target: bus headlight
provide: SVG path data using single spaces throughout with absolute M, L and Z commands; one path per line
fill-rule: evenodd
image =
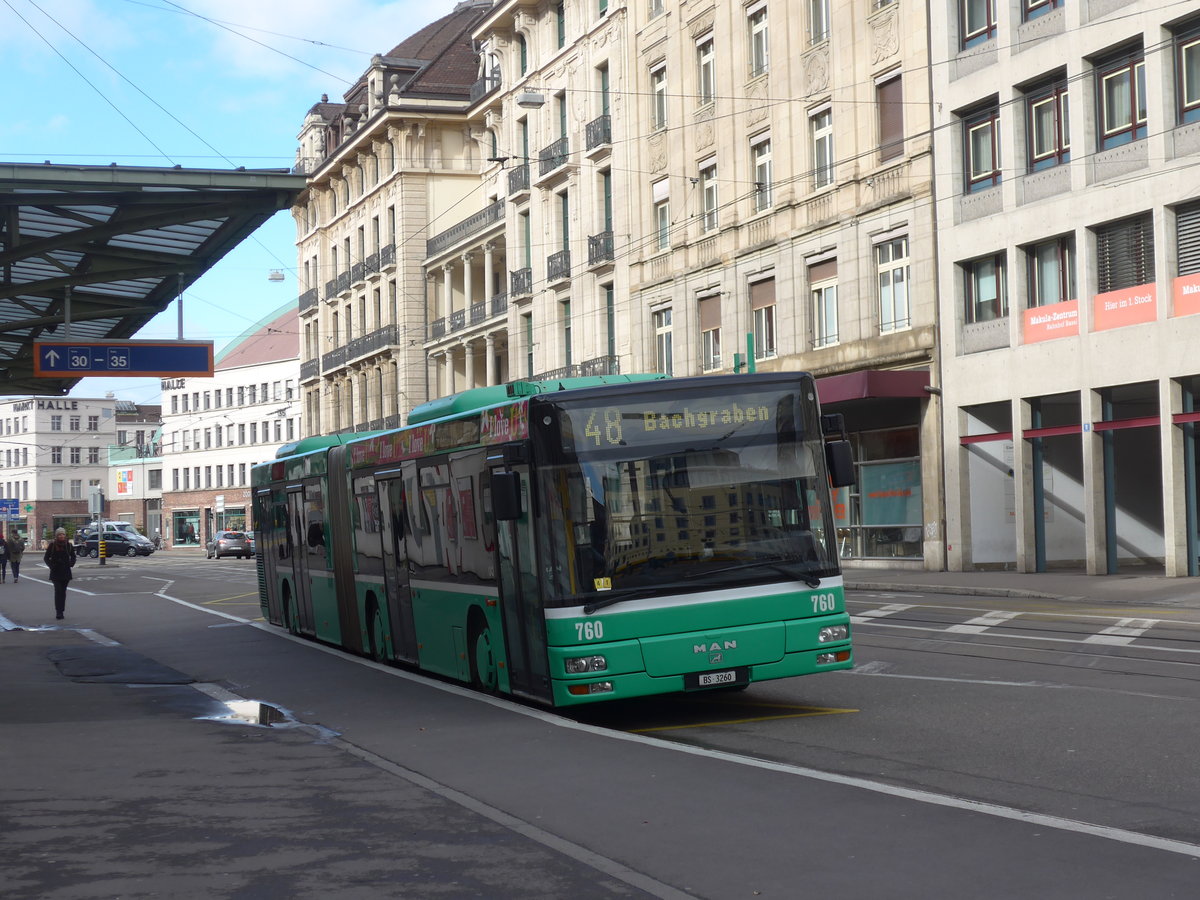
M 564 660 L 565 669 L 568 674 L 580 674 L 603 671 L 607 668 L 606 656 L 598 655 L 584 657 L 568 658 Z
M 847 640 L 849 633 L 849 629 L 847 625 L 839 625 L 822 627 L 818 634 L 818 641 L 822 643 Z

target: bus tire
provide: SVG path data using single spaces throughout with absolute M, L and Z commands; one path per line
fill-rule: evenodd
M 293 620 L 292 601 L 290 585 L 286 580 L 282 587 L 281 609 L 283 622 L 282 623 L 291 634 L 297 634 L 298 631 Z
M 368 651 L 371 659 L 378 662 L 385 662 L 387 658 L 383 617 L 377 599 L 374 594 L 368 594 L 366 611 L 368 636 Z
M 498 691 L 498 665 L 490 628 L 482 614 L 476 613 L 471 616 L 469 632 L 469 646 L 471 678 L 474 686 L 479 689 L 491 693 Z

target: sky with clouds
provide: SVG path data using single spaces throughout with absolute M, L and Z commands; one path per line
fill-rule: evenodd
M 8 101 L 0 125 L 0 161 L 99 165 L 182 166 L 190 168 L 289 168 L 295 161 L 296 139 L 305 113 L 324 93 L 337 100 L 365 70 L 372 55 L 386 52 L 418 29 L 454 9 L 454 0 L 0 0 L 0 59 Z M 185 339 L 214 340 L 217 351 L 271 311 L 297 298 L 295 231 L 290 214 L 282 211 L 222 260 L 184 294 Z M 100 397 L 107 391 L 138 403 L 158 403 L 157 380 L 84 378 L 71 395 Z M 175 304 L 136 335 L 140 338 L 175 338 L 179 328 Z M 283 282 L 267 280 L 273 270 L 283 271 Z

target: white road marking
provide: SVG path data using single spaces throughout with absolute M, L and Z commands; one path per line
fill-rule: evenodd
M 872 780 L 677 743 L 641 734 L 618 732 L 569 720 L 553 712 L 526 708 L 504 698 L 488 696 L 468 688 L 434 681 L 422 675 L 402 670 L 296 636 L 267 623 L 249 620 L 163 594 L 164 599 L 208 614 L 239 621 L 270 634 L 388 675 L 531 718 L 554 726 L 611 739 L 646 745 L 659 749 L 724 761 L 748 767 L 851 787 L 928 804 L 957 809 L 1132 845 L 1174 853 L 1200 859 L 1200 845 L 1076 820 L 898 786 Z M 443 786 L 447 796 L 468 804 L 480 802 Z M 514 828 L 534 828 L 496 809 Z M 369 753 L 340 738 L 338 744 L 363 754 Z M 382 764 L 399 772 L 408 771 L 380 757 Z M 574 846 L 553 835 L 546 835 L 558 845 Z M 414 772 L 412 777 L 425 780 L 433 788 L 438 784 Z M 594 854 L 581 847 L 583 853 Z
M 914 608 L 916 604 L 890 604 L 850 616 L 851 623 L 861 624 L 870 620 L 888 616 Z
M 1125 618 L 1120 620 L 1117 625 L 1105 628 L 1100 632 L 1085 639 L 1086 643 L 1117 645 L 1127 645 L 1153 627 L 1161 620 L 1153 619 Z
M 949 626 L 945 631 L 956 633 L 980 633 L 987 629 L 1000 625 L 1022 614 L 1021 613 L 1008 611 L 991 611 L 982 616 L 976 617 L 963 624 Z

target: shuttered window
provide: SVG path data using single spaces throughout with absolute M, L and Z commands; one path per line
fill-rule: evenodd
M 876 89 L 879 135 L 879 144 L 880 162 L 885 161 L 904 155 L 903 114 L 903 102 L 901 77 L 897 75 L 877 84 Z
M 1155 278 L 1153 232 L 1153 221 L 1150 213 L 1137 217 L 1120 221 L 1097 230 L 1097 251 L 1098 285 L 1100 293 L 1124 289 L 1152 282 Z
M 1178 260 L 1178 276 L 1200 274 L 1200 203 L 1195 203 L 1178 209 L 1176 221 Z

